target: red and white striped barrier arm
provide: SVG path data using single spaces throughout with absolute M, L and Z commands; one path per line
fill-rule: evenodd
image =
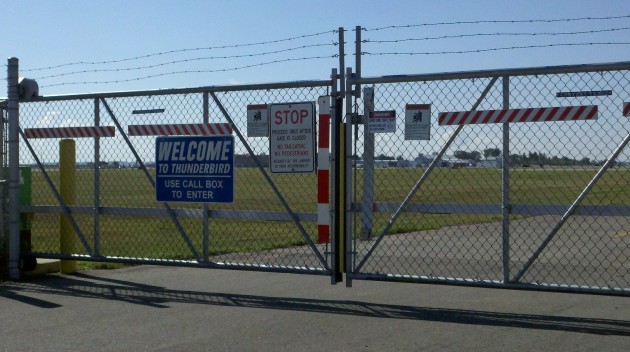
M 628 117 L 630 117 L 630 102 L 624 102 L 623 107 L 623 116 Z
M 595 105 L 579 106 L 559 107 L 494 110 L 467 111 L 461 112 L 448 112 L 440 113 L 438 119 L 439 125 L 454 125 L 477 124 L 505 123 L 528 122 L 546 122 L 565 121 L 588 120 L 597 119 L 598 113 L 598 107 Z
M 317 177 L 318 187 L 318 243 L 325 243 L 330 241 L 330 189 L 329 185 L 330 155 L 329 149 L 330 137 L 330 110 L 331 96 L 323 96 L 318 99 L 319 111 L 319 121 Z
M 198 135 L 202 136 L 215 135 L 231 135 L 233 131 L 231 125 L 227 123 L 204 123 L 200 124 L 179 124 L 157 125 L 132 125 L 128 126 L 128 132 L 130 136 L 154 136 L 183 135 Z
M 104 137 L 115 137 L 115 129 L 111 126 L 97 127 L 70 127 L 48 128 L 28 128 L 24 130 L 25 138 L 81 138 Z

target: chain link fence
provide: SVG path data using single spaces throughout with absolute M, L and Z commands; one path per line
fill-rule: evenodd
M 353 137 L 353 262 L 350 278 L 450 283 L 495 286 L 517 286 L 522 284 L 543 289 L 582 290 L 628 294 L 630 286 L 630 151 L 626 146 L 630 133 L 630 120 L 622 115 L 622 104 L 630 98 L 630 71 L 625 67 L 621 69 L 578 69 L 574 72 L 554 72 L 533 69 L 527 72 L 457 74 L 412 77 L 408 76 L 355 79 L 354 83 L 374 89 L 374 107 L 366 95 L 356 101 L 354 112 L 363 117 L 363 124 L 354 124 Z M 597 120 L 447 126 L 438 124 L 438 113 L 477 110 L 522 109 L 598 105 Z M 405 108 L 407 104 L 431 104 L 430 140 L 406 140 L 405 134 Z M 372 111 L 396 111 L 395 133 L 368 133 L 366 120 Z
M 344 229 L 340 221 L 349 221 L 345 254 L 347 280 L 365 279 L 580 291 L 627 295 L 629 291 L 630 189 L 630 119 L 622 116 L 622 106 L 629 98 L 630 65 L 624 63 L 584 66 L 371 78 L 348 77 L 346 99 L 351 99 L 351 88 L 365 88 L 362 97 L 346 103 L 346 122 L 354 121 L 347 135 L 352 149 L 346 163 L 351 170 L 345 217 L 332 211 L 334 227 Z M 326 244 L 317 244 L 318 186 L 316 173 L 269 173 L 269 138 L 247 136 L 247 105 L 313 101 L 324 95 L 337 96 L 335 80 L 277 84 L 50 97 L 41 97 L 20 102 L 20 164 L 32 168 L 32 203 L 21 207 L 21 213 L 33 213 L 32 246 L 25 256 L 310 273 L 331 275 L 330 256 L 335 251 Z M 235 133 L 235 203 L 227 204 L 161 203 L 155 197 L 155 136 L 127 136 L 130 125 L 183 124 L 189 123 L 230 123 Z M 59 197 L 59 139 L 26 139 L 23 129 L 68 126 L 111 126 L 117 131 L 114 138 L 83 138 L 76 141 L 77 195 L 75 204 L 64 204 Z M 597 106 L 597 119 L 546 122 L 482 123 L 454 125 L 439 124 L 439 114 L 448 112 L 520 110 L 571 106 Z M 429 138 L 407 135 L 406 105 L 430 106 Z M 59 245 L 60 213 L 70 217 L 76 237 L 70 249 L 62 251 Z M 381 130 L 367 130 L 372 112 L 394 111 L 395 118 Z M 335 167 L 339 155 L 334 147 L 331 162 L 331 175 L 348 177 Z M 333 188 L 331 204 L 336 203 L 339 189 Z
M 59 139 L 22 138 L 20 162 L 32 168 L 32 206 L 23 206 L 22 212 L 34 212 L 31 255 L 41 257 L 201 266 L 258 270 L 293 271 L 327 274 L 326 245 L 307 245 L 317 238 L 317 180 L 315 174 L 271 174 L 268 169 L 269 140 L 265 137 L 247 137 L 247 105 L 300 101 L 317 101 L 318 97 L 330 94 L 330 80 L 281 85 L 239 86 L 167 92 L 140 92 L 131 94 L 87 95 L 69 98 L 49 97 L 20 104 L 20 126 L 22 130 L 29 128 L 76 126 L 111 126 L 117 128 L 114 138 L 84 138 L 76 140 L 76 204 L 68 204 L 78 234 L 70 252 L 61 253 L 59 243 L 59 215 L 65 212 L 56 194 L 59 188 Z M 156 136 L 126 136 L 129 125 L 212 123 L 229 123 L 231 119 L 236 133 L 234 164 L 235 201 L 230 204 L 163 203 L 156 201 L 155 187 Z

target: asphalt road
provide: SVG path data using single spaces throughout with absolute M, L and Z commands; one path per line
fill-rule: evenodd
M 138 266 L 112 271 L 86 271 L 76 275 L 53 275 L 0 284 L 0 351 L 274 351 L 543 351 L 630 351 L 630 298 L 617 297 L 394 283 L 353 281 L 353 289 L 343 285 L 331 286 L 328 277 L 187 268 Z

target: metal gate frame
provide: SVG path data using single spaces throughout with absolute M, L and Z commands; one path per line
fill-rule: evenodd
M 351 175 L 353 171 L 350 140 L 354 139 L 349 127 L 346 131 L 346 201 L 345 206 L 346 216 L 346 260 L 347 286 L 352 286 L 352 280 L 374 280 L 459 285 L 483 287 L 536 290 L 630 296 L 630 288 L 606 287 L 598 288 L 574 285 L 548 284 L 521 281 L 523 276 L 570 217 L 575 214 L 607 214 L 630 216 L 630 206 L 579 206 L 582 201 L 599 180 L 614 163 L 619 155 L 630 142 L 630 132 L 619 144 L 569 207 L 562 209 L 536 209 L 550 215 L 560 214 L 561 218 L 523 266 L 514 276 L 510 278 L 509 225 L 509 215 L 517 213 L 510 203 L 509 192 L 509 124 L 505 123 L 503 127 L 503 158 L 502 203 L 489 211 L 500 210 L 502 217 L 503 281 L 471 279 L 461 279 L 416 275 L 400 275 L 365 272 L 361 270 L 403 211 L 409 207 L 411 199 L 431 173 L 451 144 L 465 126 L 461 124 L 453 133 L 401 203 L 396 207 L 393 215 L 359 263 L 354 263 L 359 254 L 354 244 L 361 235 L 354 234 L 352 216 L 361 210 L 361 204 L 353 204 Z M 501 78 L 503 82 L 503 109 L 509 109 L 509 78 L 519 76 L 598 72 L 624 70 L 630 70 L 630 62 L 616 63 L 496 70 L 458 72 L 454 73 L 389 76 L 364 78 L 348 69 L 346 76 L 346 123 L 352 121 L 357 115 L 353 111 L 352 99 L 361 85 L 392 83 L 437 81 L 469 79 L 492 79 L 470 110 L 476 110 L 494 84 Z M 364 114 L 369 112 L 369 97 L 365 97 L 366 107 Z M 524 208 L 519 211 L 533 211 Z M 358 47 L 357 57 L 361 56 Z
M 334 69 L 330 80 L 290 82 L 228 86 L 214 86 L 208 87 L 129 92 L 120 92 L 38 97 L 20 100 L 17 95 L 17 82 L 18 62 L 17 58 L 10 58 L 8 71 L 10 92 L 8 101 L 10 154 L 9 197 L 12 206 L 9 212 L 10 263 L 9 277 L 15 279 L 20 277 L 19 262 L 20 258 L 18 218 L 20 213 L 55 213 L 67 215 L 76 235 L 87 255 L 79 254 L 66 255 L 58 253 L 22 253 L 23 256 L 34 256 L 42 258 L 65 259 L 89 261 L 198 267 L 243 270 L 281 272 L 323 275 L 331 275 L 337 264 L 326 259 L 327 254 L 334 258 L 335 247 L 329 248 L 328 242 L 324 253 L 318 248 L 302 225 L 303 221 L 316 222 L 316 215 L 309 213 L 295 213 L 274 183 L 228 112 L 215 93 L 257 90 L 266 90 L 300 88 L 327 88 L 332 96 L 337 96 L 336 73 Z M 65 204 L 34 149 L 19 125 L 19 103 L 63 101 L 70 100 L 94 100 L 94 119 L 97 126 L 100 122 L 101 106 L 105 109 L 128 148 L 133 154 L 150 184 L 155 188 L 155 182 L 106 99 L 153 96 L 176 95 L 183 94 L 202 94 L 204 105 L 204 122 L 208 122 L 208 105 L 211 98 L 246 149 L 255 162 L 258 169 L 282 206 L 285 212 L 258 213 L 257 218 L 286 221 L 293 223 L 320 266 L 314 268 L 309 265 L 295 266 L 280 266 L 232 263 L 219 263 L 210 261 L 208 257 L 208 218 L 234 218 L 239 211 L 219 210 L 209 211 L 207 204 L 201 209 L 176 209 L 167 203 L 163 204 L 164 209 L 150 208 L 130 208 L 102 207 L 99 203 L 99 138 L 95 138 L 94 199 L 94 207 L 78 206 L 69 206 Z M 170 218 L 195 260 L 177 260 L 153 258 L 131 258 L 100 255 L 99 215 L 122 215 L 130 210 L 135 215 Z M 18 139 L 21 136 L 60 206 L 19 206 L 19 175 L 17 175 L 19 160 Z M 203 248 L 200 254 L 194 246 L 179 221 L 180 217 L 203 218 Z M 72 214 L 94 215 L 94 248 L 91 247 Z M 331 119 L 335 114 L 333 109 Z M 334 276 L 332 280 L 336 284 Z
M 332 239 L 330 252 L 323 253 L 318 250 L 302 226 L 301 221 L 312 221 L 312 214 L 294 213 L 255 157 L 257 166 L 286 210 L 281 214 L 271 214 L 274 220 L 280 219 L 293 222 L 317 259 L 324 266 L 321 270 L 215 263 L 208 261 L 207 242 L 204 238 L 203 254 L 197 252 L 181 226 L 177 226 L 178 217 L 202 217 L 206 230 L 209 216 L 207 205 L 201 210 L 174 209 L 165 203 L 165 209 L 144 210 L 146 215 L 169 218 L 175 223 L 182 238 L 195 257 L 195 261 L 163 260 L 107 257 L 99 256 L 98 240 L 92 249 L 73 219 L 73 226 L 89 256 L 70 256 L 72 259 L 233 269 L 271 271 L 331 275 L 333 283 L 341 281 L 342 265 L 348 287 L 352 286 L 352 280 L 378 280 L 475 286 L 485 287 L 588 293 L 630 296 L 630 289 L 581 287 L 568 285 L 542 285 L 520 280 L 571 215 L 603 210 L 579 205 L 599 179 L 603 176 L 630 141 L 630 133 L 620 144 L 568 208 L 545 210 L 562 217 L 516 275 L 510 278 L 509 257 L 509 216 L 516 210 L 509 202 L 509 130 L 506 123 L 503 127 L 503 173 L 502 202 L 483 211 L 502 214 L 503 281 L 481 280 L 455 280 L 425 276 L 394 275 L 364 272 L 360 271 L 400 215 L 409 205 L 412 197 L 420 188 L 464 126 L 459 126 L 400 204 L 395 207 L 392 217 L 364 258 L 358 264 L 353 227 L 353 217 L 361 207 L 352 201 L 352 179 L 353 163 L 352 146 L 353 136 L 351 126 L 358 117 L 354 110 L 353 98 L 361 98 L 361 85 L 393 83 L 467 79 L 490 79 L 491 81 L 471 109 L 477 108 L 493 85 L 502 78 L 504 95 L 503 108 L 509 109 L 509 78 L 519 76 L 594 72 L 618 70 L 630 70 L 630 62 L 515 69 L 458 72 L 452 73 L 391 76 L 365 78 L 361 76 L 361 27 L 357 25 L 355 45 L 355 72 L 345 66 L 344 29 L 339 27 L 339 76 L 334 69 L 330 80 L 277 83 L 255 85 L 225 86 L 134 92 L 123 92 L 35 98 L 21 101 L 18 97 L 18 59 L 9 58 L 8 73 L 9 99 L 4 106 L 9 124 L 9 176 L 4 188 L 8 190 L 9 206 L 8 216 L 9 247 L 9 277 L 19 279 L 19 212 L 66 213 L 71 219 L 73 214 L 93 214 L 95 218 L 95 236 L 98 236 L 99 214 L 120 215 L 120 210 L 100 208 L 96 193 L 94 207 L 65 206 L 49 178 L 47 182 L 58 198 L 60 206 L 19 208 L 19 135 L 23 137 L 36 159 L 36 156 L 19 126 L 19 102 L 37 102 L 73 99 L 93 99 L 95 103 L 95 123 L 99 123 L 100 105 L 104 106 L 132 151 L 133 147 L 105 99 L 115 98 L 177 94 L 204 94 L 204 119 L 207 119 L 207 105 L 211 98 L 232 125 L 238 137 L 245 145 L 249 154 L 253 154 L 231 117 L 215 94 L 219 92 L 306 87 L 327 87 L 331 88 L 331 176 L 331 195 Z M 615 211 L 624 216 L 629 216 L 627 207 L 607 207 L 604 211 Z M 150 183 L 151 177 L 136 152 L 134 153 Z M 213 211 L 212 217 L 228 216 L 228 212 Z M 98 161 L 98 141 L 95 145 L 95 161 Z M 334 259 L 329 263 L 325 258 L 329 253 Z M 61 258 L 65 256 L 46 254 L 51 258 Z M 95 175 L 95 183 L 99 182 Z

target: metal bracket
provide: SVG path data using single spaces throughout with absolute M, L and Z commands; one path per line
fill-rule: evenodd
M 364 115 L 353 113 L 351 114 L 350 115 L 351 119 L 351 123 L 354 125 L 360 125 L 364 124 Z

